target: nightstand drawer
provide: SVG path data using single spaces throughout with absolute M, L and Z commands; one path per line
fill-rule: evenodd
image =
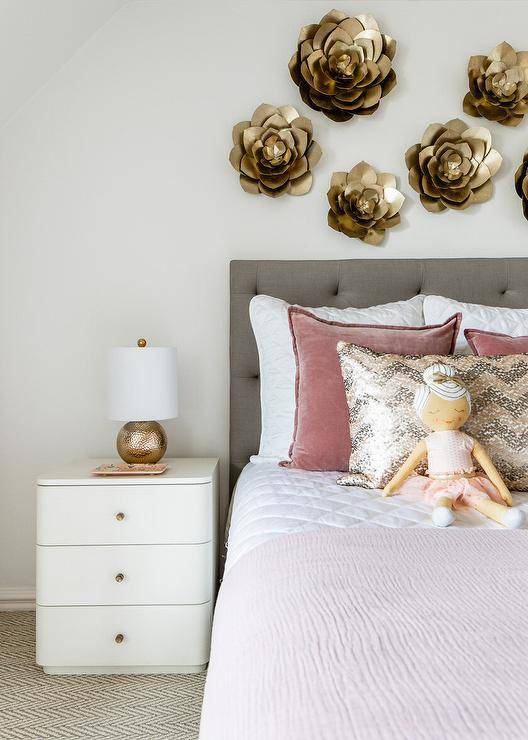
M 36 633 L 37 639 L 36 663 L 47 667 L 60 666 L 198 666 L 208 662 L 210 642 L 211 603 L 201 605 L 179 606 L 66 607 L 37 607 Z
M 188 485 L 143 485 L 45 486 L 38 486 L 37 509 L 37 545 L 179 544 L 209 542 L 212 538 L 213 504 L 212 483 Z
M 195 545 L 85 546 L 37 546 L 37 604 L 42 605 L 71 605 L 180 604 L 199 604 L 210 601 L 212 597 L 212 574 L 213 562 L 212 543 Z

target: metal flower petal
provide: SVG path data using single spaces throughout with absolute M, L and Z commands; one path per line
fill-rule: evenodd
M 471 57 L 468 64 L 468 73 L 469 91 L 464 98 L 463 105 L 464 112 L 475 117 L 483 117 L 507 126 L 516 126 L 521 122 L 528 107 L 528 51 L 516 52 L 507 42 L 502 42 L 491 51 L 488 56 L 478 55 Z
M 523 160 L 516 172 L 515 177 L 515 187 L 517 193 L 522 200 L 522 204 L 524 216 L 528 221 L 528 151 L 524 156 Z
M 297 110 L 289 105 L 278 107 L 263 103 L 254 112 L 250 121 L 242 121 L 233 127 L 233 139 L 234 145 L 229 156 L 229 160 L 234 169 L 240 173 L 240 184 L 245 191 L 252 194 L 262 193 L 270 197 L 278 197 L 286 193 L 294 195 L 303 195 L 310 190 L 312 183 L 312 169 L 320 159 L 322 152 L 320 147 L 312 138 L 312 124 L 308 118 L 300 116 Z
M 492 148 L 491 134 L 486 128 L 480 127 L 469 128 L 461 119 L 454 119 L 444 124 L 434 123 L 427 126 L 421 141 L 408 149 L 405 158 L 409 173 L 409 183 L 414 190 L 419 193 L 422 204 L 428 211 L 437 213 L 447 209 L 464 210 L 474 203 L 483 203 L 492 196 L 492 186 L 491 179 L 501 166 L 502 156 Z
M 366 162 L 360 162 L 348 172 L 334 172 L 331 177 L 330 188 L 327 194 L 330 209 L 328 213 L 328 223 L 330 227 L 352 238 L 358 238 L 366 243 L 377 246 L 382 243 L 386 230 L 400 223 L 399 213 L 405 197 L 396 189 L 396 180 L 394 175 L 377 171 Z
M 299 88 L 303 101 L 313 109 L 321 111 L 329 118 L 336 121 L 348 121 L 355 115 L 370 115 L 377 109 L 381 98 L 388 94 L 396 84 L 396 76 L 391 64 L 396 50 L 396 41 L 380 31 L 378 24 L 372 15 L 360 15 L 353 17 L 342 11 L 332 10 L 323 17 L 319 23 L 306 26 L 301 29 L 297 43 L 297 48 L 289 63 L 289 68 L 292 79 Z

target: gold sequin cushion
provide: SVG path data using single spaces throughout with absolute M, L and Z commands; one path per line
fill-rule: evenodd
M 339 484 L 375 488 L 384 487 L 420 440 L 430 432 L 421 422 L 412 406 L 416 385 L 421 382 L 424 369 L 434 362 L 441 361 L 453 367 L 471 392 L 472 399 L 472 414 L 462 429 L 482 444 L 486 449 L 510 490 L 528 490 L 528 354 L 497 357 L 458 356 L 443 357 L 432 355 L 420 357 L 391 354 L 382 354 L 344 342 L 339 342 L 337 348 L 348 404 L 350 425 L 351 453 L 348 473 L 338 480 Z

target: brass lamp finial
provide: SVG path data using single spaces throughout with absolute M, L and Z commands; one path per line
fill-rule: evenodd
M 137 341 L 137 346 L 141 348 L 142 348 L 146 347 L 147 343 L 147 340 L 143 338 L 139 338 Z

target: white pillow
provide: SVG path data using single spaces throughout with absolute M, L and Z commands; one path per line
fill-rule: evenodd
M 472 328 L 503 333 L 513 336 L 519 336 L 528 335 L 528 309 L 514 309 L 503 307 L 493 307 L 477 304 L 460 302 L 452 299 L 434 295 L 428 295 L 424 298 L 423 309 L 425 324 L 433 324 L 442 323 L 456 312 L 462 313 L 462 322 L 457 340 L 455 352 L 467 354 L 471 352 L 464 335 L 464 329 Z
M 256 295 L 250 302 L 250 318 L 256 341 L 259 355 L 262 430 L 258 456 L 252 456 L 251 462 L 277 462 L 289 458 L 289 450 L 293 436 L 295 407 L 295 377 L 296 369 L 287 312 L 290 304 L 283 300 L 264 295 Z M 344 323 L 377 324 L 404 326 L 423 326 L 423 296 L 419 295 L 409 300 L 366 308 L 349 308 L 341 309 L 330 307 L 307 308 L 319 317 Z

